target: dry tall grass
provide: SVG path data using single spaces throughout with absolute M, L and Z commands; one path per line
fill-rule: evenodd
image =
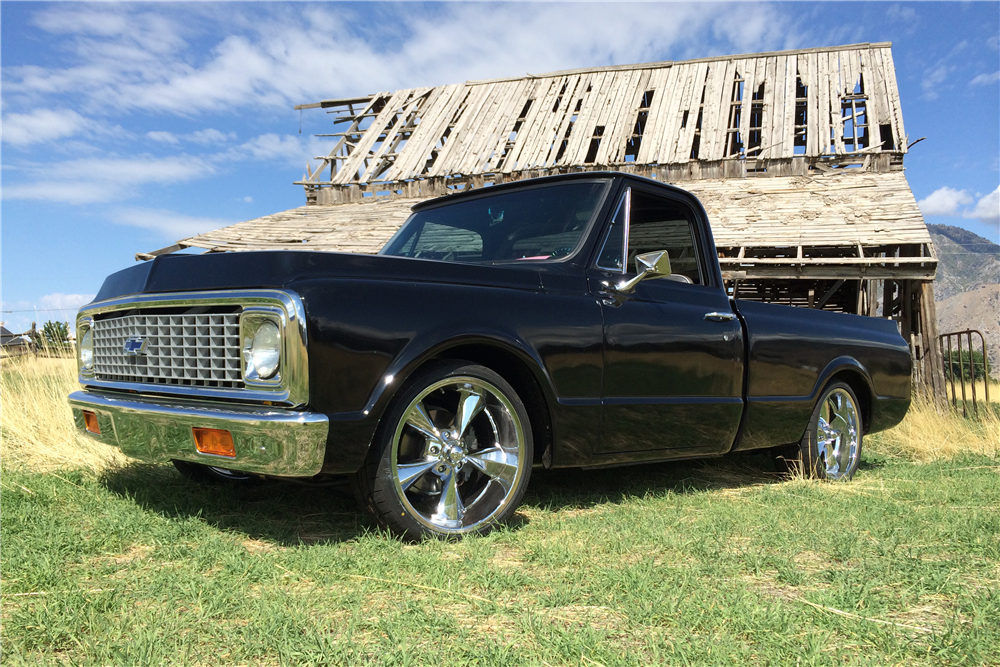
M 980 381 L 977 391 L 980 402 L 978 416 L 972 409 L 971 399 L 967 402 L 968 418 L 962 417 L 960 403 L 958 408 L 948 408 L 941 414 L 930 404 L 918 400 L 913 403 L 903 422 L 894 428 L 874 435 L 865 442 L 874 450 L 889 455 L 902 457 L 917 461 L 929 461 L 952 458 L 963 453 L 972 453 L 995 457 L 1000 456 L 1000 387 L 994 384 L 990 385 L 991 401 L 989 405 L 983 401 L 984 387 Z
M 117 450 L 77 433 L 66 399 L 68 394 L 78 389 L 75 360 L 70 359 L 26 357 L 3 360 L 0 370 L 0 456 L 6 464 L 20 464 L 36 471 L 83 467 L 97 471 L 124 464 L 129 460 Z M 1000 399 L 1000 386 L 991 385 L 991 397 L 994 409 L 980 409 L 980 417 L 967 419 L 951 410 L 939 415 L 932 406 L 915 402 L 905 420 L 897 427 L 869 438 L 865 444 L 873 451 L 918 461 L 928 461 L 951 458 L 962 453 L 975 453 L 995 457 L 1000 455 L 1000 411 L 995 407 Z
M 97 470 L 124 464 L 128 460 L 116 449 L 79 434 L 75 427 L 67 400 L 68 394 L 78 389 L 76 364 L 74 359 L 33 357 L 3 358 L 0 368 L 0 456 L 6 465 L 22 465 L 36 471 L 49 471 L 62 468 L 86 468 Z

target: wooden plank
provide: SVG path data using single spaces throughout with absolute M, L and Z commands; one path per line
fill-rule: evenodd
M 622 103 L 616 113 L 612 126 L 611 134 L 607 142 L 607 149 L 605 153 L 606 164 L 613 165 L 624 163 L 627 144 L 630 140 L 635 128 L 638 119 L 639 109 L 648 86 L 650 70 L 640 70 L 632 73 L 626 86 L 622 98 Z M 606 147 L 602 141 L 602 150 Z
M 530 163 L 538 168 L 544 168 L 550 166 L 558 152 L 567 125 L 573 114 L 572 109 L 575 103 L 575 97 L 580 78 L 578 74 L 563 78 L 556 88 L 555 94 L 552 105 L 558 100 L 558 107 L 554 112 L 550 106 L 548 117 L 543 118 L 538 130 L 539 136 L 532 154 L 528 158 Z
M 355 176 L 359 173 L 364 166 L 364 162 L 371 148 L 381 134 L 385 132 L 386 126 L 390 118 L 394 117 L 396 112 L 410 96 L 412 89 L 403 89 L 392 94 L 384 107 L 366 131 L 362 138 L 355 147 L 352 154 L 332 180 L 336 183 L 345 184 L 356 180 Z
M 504 106 L 500 111 L 495 122 L 495 131 L 492 139 L 492 143 L 484 153 L 484 159 L 476 168 L 482 173 L 495 171 L 499 160 L 502 155 L 514 127 L 528 97 L 529 91 L 533 90 L 534 82 L 528 79 L 520 79 L 509 93 L 508 98 Z
M 672 134 L 666 134 L 659 139 L 655 161 L 663 163 L 684 163 L 689 160 L 696 123 L 708 65 L 700 64 L 673 68 L 677 71 L 674 98 L 668 108 L 671 126 L 675 129 Z M 689 115 L 686 124 L 681 128 L 685 111 Z
M 779 65 L 779 61 L 783 63 L 785 57 L 768 57 L 765 66 L 761 137 L 761 145 L 757 155 L 762 158 L 770 158 L 780 152 L 781 123 L 783 111 L 783 78 L 779 73 L 783 68 Z
M 908 138 L 905 131 L 893 59 L 890 48 L 884 48 L 882 52 L 883 62 L 883 69 L 886 80 L 886 85 L 889 95 L 897 147 L 902 152 L 907 152 L 907 146 Z
M 744 61 L 744 84 L 739 125 L 739 138 L 742 143 L 744 155 L 749 141 L 749 125 L 752 106 L 752 101 L 753 95 L 757 88 L 757 65 L 758 61 L 755 57 Z
M 642 72 L 634 71 L 624 73 L 614 100 L 614 104 L 609 108 L 605 131 L 594 163 L 601 165 L 611 165 L 616 162 L 623 149 L 623 126 L 634 121 L 637 98 L 641 95 L 638 91 L 638 79 Z
M 839 53 L 829 53 L 828 58 L 829 91 L 830 121 L 830 127 L 833 139 L 834 152 L 838 155 L 845 155 L 845 150 L 843 140 L 843 116 L 841 108 L 841 103 L 843 86 L 842 77 L 842 65 Z
M 699 153 L 699 159 L 703 161 L 710 160 L 716 160 L 721 158 L 721 147 L 717 152 L 716 145 L 721 143 L 720 136 L 724 134 L 731 93 L 733 73 L 735 64 L 732 60 L 719 64 L 710 71 L 703 109 L 703 119 L 701 133 Z
M 496 124 L 501 113 L 505 102 L 509 101 L 511 87 L 516 86 L 516 82 L 502 82 L 491 85 L 491 92 L 480 111 L 463 147 L 462 151 L 456 164 L 450 168 L 452 173 L 467 174 L 481 173 L 481 164 L 485 161 L 487 156 L 483 154 L 487 144 L 490 143 L 495 133 Z
M 522 156 L 526 156 L 532 149 L 537 138 L 535 129 L 545 115 L 551 112 L 551 105 L 546 109 L 546 104 L 550 105 L 554 99 L 553 89 L 558 85 L 558 79 L 546 78 L 538 81 L 535 98 L 518 134 L 515 143 L 505 161 L 503 172 L 506 174 L 527 169 Z
M 599 95 L 605 83 L 606 78 L 612 75 L 602 71 L 592 75 L 583 87 L 579 99 L 583 100 L 581 111 L 574 126 L 566 152 L 565 159 L 568 164 L 583 165 L 593 132 L 593 120 L 596 116 Z M 591 91 L 587 92 L 587 86 L 591 87 Z
M 364 174 L 359 178 L 360 182 L 368 182 L 376 176 L 376 171 L 385 155 L 392 151 L 402 138 L 404 134 L 414 128 L 410 123 L 414 112 L 418 110 L 431 89 L 427 88 L 412 89 L 409 97 L 401 107 L 396 123 L 391 129 L 386 127 L 385 138 L 370 159 Z
M 628 72 L 612 72 L 610 80 L 605 80 L 605 84 L 598 99 L 598 107 L 592 123 L 591 134 L 592 138 L 596 127 L 603 127 L 604 131 L 600 139 L 594 161 L 594 165 L 603 165 L 600 156 L 602 148 L 606 147 L 606 140 L 610 132 L 611 112 L 620 101 L 620 97 Z
M 468 97 L 465 101 L 465 110 L 452 129 L 450 137 L 428 174 L 432 177 L 446 175 L 452 173 L 451 165 L 463 155 L 462 147 L 467 140 L 467 128 L 474 127 L 480 110 L 493 90 L 493 85 L 477 85 L 472 88 Z
M 568 132 L 572 135 L 576 122 L 573 118 L 579 116 L 575 109 L 581 93 L 585 89 L 590 76 L 588 73 L 570 77 L 570 82 L 561 105 L 561 118 L 557 118 L 558 122 L 553 132 L 553 147 L 542 166 L 547 167 L 556 167 L 560 150 L 563 151 L 562 163 L 565 164 L 568 151 L 562 148 L 563 141 L 567 141 L 567 149 L 569 142 Z
M 411 137 L 403 154 L 398 158 L 394 169 L 396 179 L 403 180 L 420 176 L 433 148 L 438 142 L 466 91 L 466 87 L 460 83 L 441 87 L 438 93 L 432 100 L 428 100 L 428 106 L 424 116 Z
M 669 162 L 681 132 L 680 124 L 682 117 L 680 110 L 684 102 L 683 91 L 685 80 L 688 75 L 686 69 L 672 67 L 666 73 L 666 77 L 658 93 L 660 97 L 657 111 L 658 121 L 646 133 L 643 140 L 643 149 L 648 157 L 643 161 L 655 164 Z
M 472 111 L 469 121 L 463 131 L 456 136 L 457 145 L 451 154 L 447 163 L 444 167 L 443 175 L 468 174 L 476 160 L 476 151 L 482 140 L 481 134 L 487 131 L 491 116 L 496 111 L 495 107 L 502 101 L 501 96 L 509 82 L 500 82 L 491 85 L 483 98 Z
M 592 115 L 584 129 L 586 134 L 585 142 L 581 145 L 579 156 L 580 160 L 579 164 L 584 164 L 596 127 L 603 127 L 607 133 L 607 121 L 610 109 L 616 101 L 615 96 L 622 84 L 625 72 L 609 72 L 603 81 L 595 101 Z M 603 134 L 600 139 L 602 144 L 604 140 Z M 599 164 L 595 159 L 594 164 Z
M 868 125 L 869 141 L 869 148 L 872 149 L 881 145 L 879 128 L 880 108 L 878 90 L 880 83 L 873 70 L 872 62 L 873 56 L 871 50 L 859 51 L 859 76 L 863 78 L 866 98 L 866 116 Z
M 676 136 L 676 129 L 671 127 L 672 120 L 666 112 L 674 95 L 673 86 L 676 79 L 677 70 L 672 67 L 653 70 L 648 85 L 648 89 L 653 91 L 653 99 L 648 111 L 647 117 L 642 139 L 636 159 L 636 163 L 655 163 L 659 140 L 666 136 Z
M 568 91 L 568 77 L 552 78 L 552 84 L 545 98 L 541 109 L 530 129 L 529 143 L 525 144 L 518 159 L 521 164 L 518 169 L 539 169 L 551 148 L 552 140 L 552 126 L 564 110 L 562 103 L 553 111 L 565 85 Z

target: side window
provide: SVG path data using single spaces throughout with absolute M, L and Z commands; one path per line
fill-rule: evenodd
M 623 272 L 623 264 L 622 251 L 628 231 L 627 223 L 631 198 L 631 189 L 629 188 L 621 197 L 607 237 L 598 260 L 598 267 L 612 271 Z
M 635 255 L 665 249 L 669 254 L 673 279 L 696 284 L 704 284 L 695 234 L 693 212 L 680 202 L 637 191 L 632 191 L 629 222 L 626 274 L 636 273 Z
M 424 223 L 422 230 L 415 238 L 415 245 L 410 253 L 407 249 L 406 256 L 429 259 L 439 259 L 449 261 L 459 261 L 463 260 L 475 261 L 481 259 L 483 250 L 483 244 L 482 237 L 477 232 L 467 229 L 440 224 L 428 221 Z

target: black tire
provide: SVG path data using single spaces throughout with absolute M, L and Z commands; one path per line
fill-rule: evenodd
M 834 381 L 825 387 L 814 409 L 811 420 L 799 446 L 801 467 L 806 476 L 818 479 L 852 479 L 860 460 L 863 438 L 863 426 L 861 405 L 851 387 L 844 382 Z
M 448 538 L 473 533 L 484 534 L 511 518 L 522 499 L 529 481 L 534 454 L 529 418 L 521 400 L 507 381 L 489 368 L 463 361 L 436 362 L 418 371 L 394 399 L 379 426 L 364 466 L 354 475 L 353 488 L 358 501 L 382 527 L 405 539 Z
M 211 485 L 224 484 L 237 484 L 243 486 L 250 486 L 258 484 L 262 481 L 260 477 L 242 472 L 219 467 L 177 460 L 171 460 L 174 466 L 182 476 L 199 483 Z

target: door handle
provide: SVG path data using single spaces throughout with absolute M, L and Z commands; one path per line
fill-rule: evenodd
M 705 314 L 704 319 L 706 320 L 720 322 L 732 321 L 735 317 L 733 313 L 717 312 L 711 312 Z

